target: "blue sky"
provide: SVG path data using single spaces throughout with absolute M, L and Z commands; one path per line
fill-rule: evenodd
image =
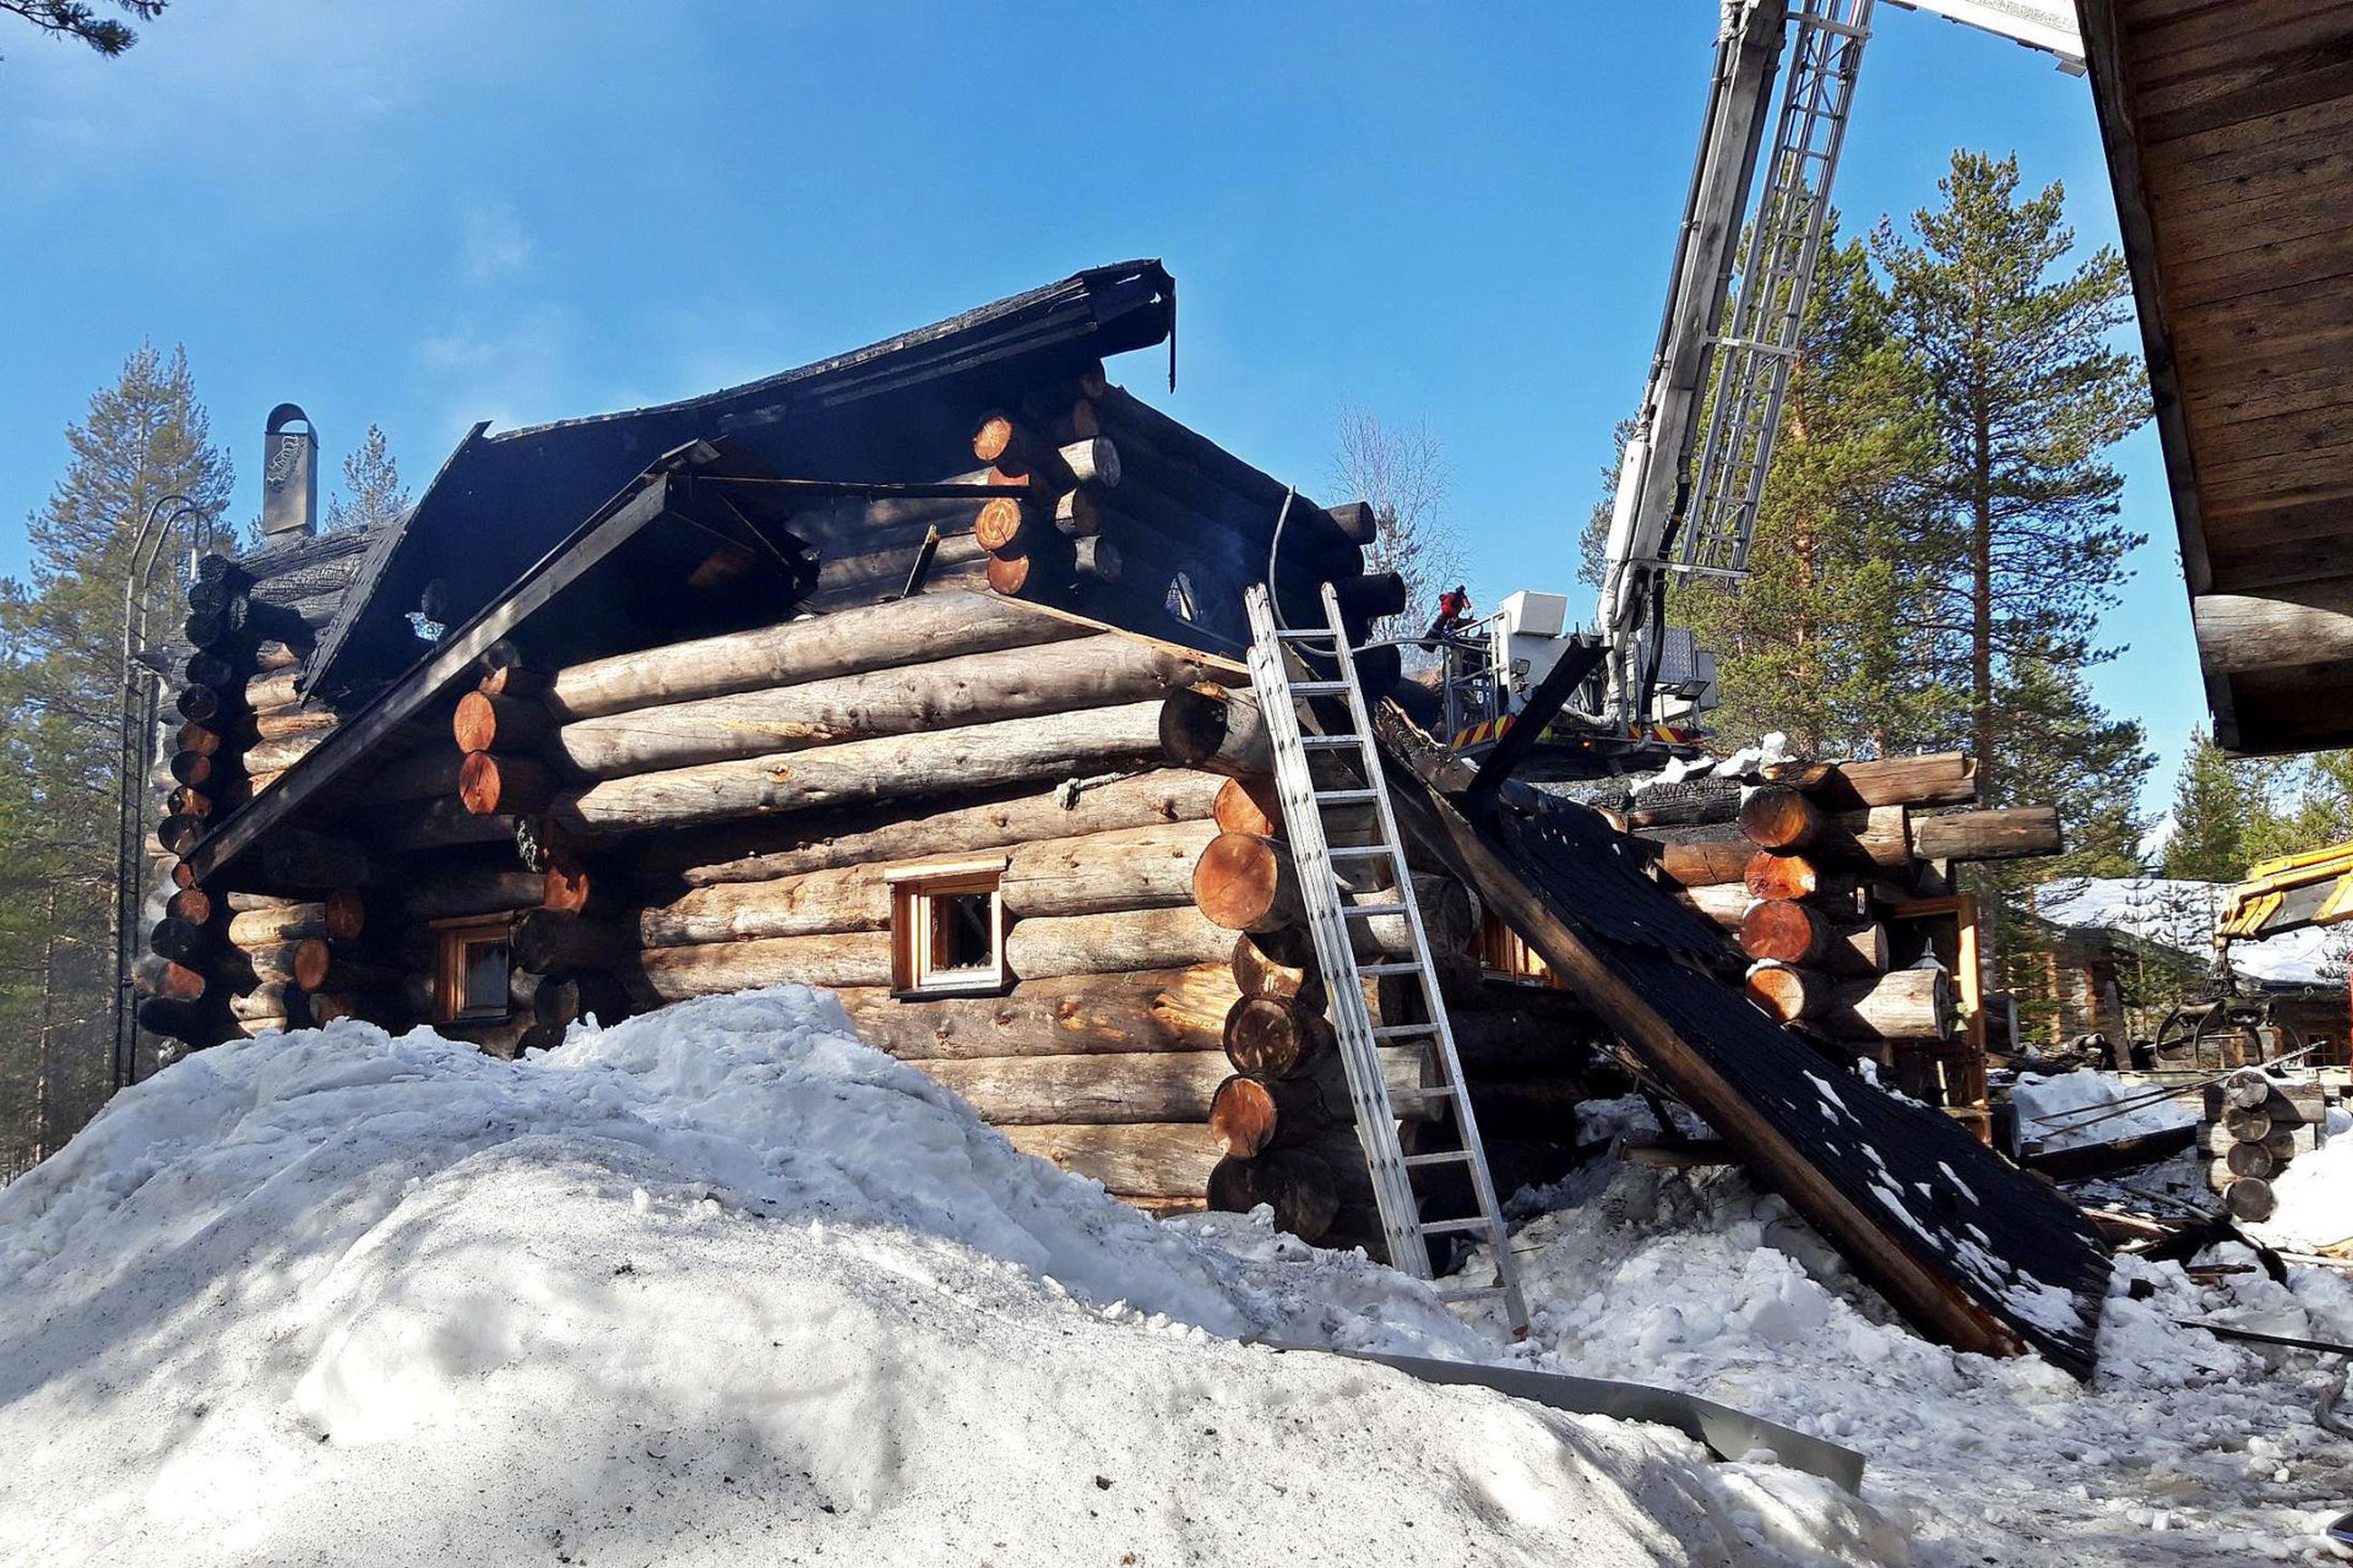
M 1337 408 L 1350 401 L 1441 437 L 1477 600 L 1525 586 L 1576 588 L 1573 533 L 1645 372 L 1710 65 L 1714 0 L 1456 5 L 626 4 L 180 0 L 126 58 L 108 62 L 0 20 L 0 571 L 24 563 L 23 521 L 64 466 L 63 429 L 144 336 L 185 343 L 216 431 L 238 459 L 240 517 L 257 511 L 259 428 L 275 402 L 301 402 L 335 460 L 374 419 L 419 485 L 473 419 L 521 423 L 675 398 L 805 362 L 1105 260 L 1158 255 L 1180 279 L 1182 383 L 1173 400 L 1146 354 L 1113 363 L 1116 377 L 1274 473 L 1311 487 L 1325 474 Z M 1851 227 L 1926 204 L 1955 145 L 2020 151 L 2029 182 L 2063 179 L 2084 242 L 2113 242 L 2115 220 L 2086 86 L 2041 56 L 1928 16 L 1880 6 L 1837 195 Z M 2123 447 L 2128 521 L 2151 536 L 2110 635 L 2132 647 L 2094 682 L 2111 709 L 2144 719 L 2162 759 L 2148 805 L 2169 798 L 2174 753 L 2203 711 L 2156 440 L 2146 432 Z

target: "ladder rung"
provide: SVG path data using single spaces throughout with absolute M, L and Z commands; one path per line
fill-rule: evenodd
M 1344 906 L 1341 910 L 1343 918 L 1366 919 L 1400 915 L 1407 912 L 1407 906 L 1402 903 L 1352 905 Z
M 1490 1230 L 1489 1222 L 1482 1216 L 1472 1216 L 1464 1218 L 1423 1222 L 1417 1227 L 1422 1235 L 1483 1233 Z
M 1446 1163 L 1469 1163 L 1471 1158 L 1469 1151 L 1458 1149 L 1404 1157 L 1402 1163 L 1408 1168 L 1421 1168 Z
M 1501 1285 L 1488 1286 L 1461 1286 L 1439 1288 L 1437 1292 L 1441 1301 L 1450 1301 L 1503 1296 L 1505 1292 Z
M 1293 697 L 1345 694 L 1352 689 L 1345 680 L 1305 680 L 1291 682 L 1289 689 Z
M 1417 973 L 1421 973 L 1421 965 L 1409 962 L 1394 962 L 1358 965 L 1359 975 L 1369 976 L 1379 976 L 1394 974 Z
M 1353 733 L 1341 733 L 1329 735 L 1302 735 L 1302 745 L 1306 748 L 1317 748 L 1329 749 L 1350 746 L 1356 746 L 1362 744 L 1362 737 Z
M 1378 1039 L 1436 1035 L 1436 1025 L 1428 1023 L 1419 1023 L 1377 1026 L 1371 1030 L 1372 1037 Z
M 1328 642 L 1333 641 L 1335 634 L 1328 628 L 1314 629 L 1291 629 L 1279 631 L 1275 634 L 1278 640 L 1289 642 L 1295 641 L 1307 641 Z
M 1378 798 L 1376 791 L 1369 789 L 1340 789 L 1318 792 L 1313 798 L 1318 805 L 1372 804 Z
M 1393 856 L 1396 850 L 1390 846 L 1385 844 L 1365 847 L 1329 847 L 1326 851 L 1328 858 L 1335 860 L 1343 859 L 1357 859 Z

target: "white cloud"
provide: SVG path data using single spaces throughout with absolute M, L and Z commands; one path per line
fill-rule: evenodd
M 473 282 L 483 283 L 520 271 L 529 263 L 533 245 L 518 214 L 509 203 L 501 201 L 476 204 L 466 212 L 460 255 L 465 275 Z

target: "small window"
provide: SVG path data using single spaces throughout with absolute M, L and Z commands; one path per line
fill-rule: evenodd
M 1541 957 L 1492 910 L 1482 907 L 1475 952 L 1482 978 L 1506 983 L 1560 989 L 1566 988 Z
M 999 857 L 985 862 L 908 867 L 885 873 L 893 889 L 892 914 L 894 988 L 903 995 L 998 994 L 1011 983 L 1004 955 L 1004 918 L 997 888 L 1005 861 Z
M 493 921 L 471 921 L 437 927 L 439 942 L 436 985 L 436 1021 L 443 1023 L 504 1022 L 511 1013 L 510 980 L 511 958 L 509 923 L 503 920 Z

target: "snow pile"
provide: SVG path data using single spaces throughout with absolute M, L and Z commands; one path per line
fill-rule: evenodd
M 1242 1347 L 1230 1335 L 1461 1357 L 1501 1352 L 1409 1279 L 1234 1220 L 1159 1225 L 1013 1149 L 927 1078 L 857 1043 L 833 998 L 797 987 L 692 1003 L 574 1040 L 537 1063 L 501 1063 L 421 1032 L 399 1038 L 352 1023 L 203 1052 L 121 1097 L 65 1152 L 0 1195 L 0 1560 L 90 1563 L 1873 1563 L 1901 1557 L 1882 1522 L 1822 1483 L 1769 1464 L 1711 1465 L 1677 1435 L 1542 1411 L 1475 1388 L 1433 1389 L 1377 1366 Z M 1806 1333 L 1799 1306 L 1749 1313 Z
M 2216 921 L 2227 890 L 2221 884 L 2152 877 L 2127 879 L 2067 878 L 2042 883 L 2033 890 L 2035 913 L 2058 926 L 2084 931 L 2112 931 L 2171 949 L 2202 964 L 2211 960 Z M 2345 981 L 2348 938 L 2341 930 L 2308 928 L 2254 941 L 2232 942 L 2230 950 L 2232 970 L 2249 980 L 2284 986 L 2341 985 Z
M 1867 1457 L 1866 1500 L 1909 1531 L 1921 1568 L 1987 1564 L 2200 1564 L 2329 1561 L 2319 1532 L 2353 1500 L 2353 1446 L 2316 1427 L 2310 1416 L 2333 1364 L 2326 1359 L 2225 1342 L 2182 1321 L 2211 1321 L 2336 1342 L 2353 1340 L 2353 1283 L 2320 1269 L 2293 1269 L 2287 1287 L 2271 1283 L 2242 1247 L 2208 1260 L 2239 1271 L 2200 1287 L 2178 1268 L 2123 1259 L 2101 1329 L 2101 1371 L 2088 1388 L 2038 1360 L 1997 1361 L 1940 1348 L 1910 1332 L 1787 1205 L 1732 1171 L 1689 1174 L 1610 1165 L 1548 1194 L 1563 1206 L 1533 1220 L 1514 1238 L 1535 1321 L 1528 1349 L 1548 1369 L 1682 1388 L 1859 1449 Z M 1620 1126 L 1641 1113 L 1620 1105 L 1597 1108 L 1596 1127 Z
M 2021 1146 L 2039 1144 L 2047 1152 L 2105 1143 L 2197 1125 L 2199 1115 L 2158 1087 L 2144 1082 L 2129 1082 L 2109 1072 L 2086 1069 L 2050 1076 L 2021 1075 L 2010 1090 L 2011 1103 L 2017 1108 Z
M 2297 1154 L 2270 1181 L 2277 1206 L 2271 1219 L 2252 1230 L 2266 1244 L 2293 1250 L 2309 1250 L 2353 1244 L 2353 1134 L 2337 1131 L 2316 1151 Z

